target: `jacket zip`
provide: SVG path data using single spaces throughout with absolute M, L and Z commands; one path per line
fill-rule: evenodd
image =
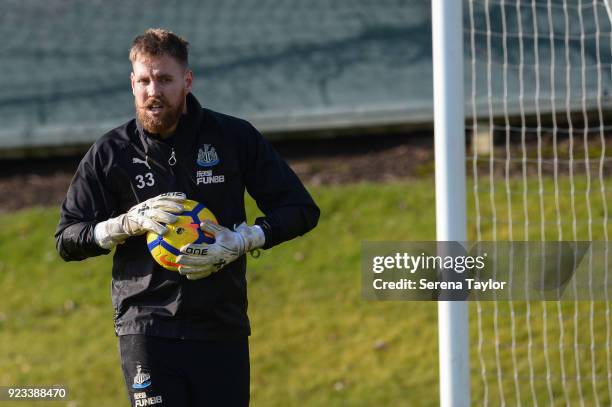
M 169 159 L 168 158 L 168 163 L 170 166 L 174 166 L 175 165 L 177 161 L 176 159 L 174 147 L 172 147 L 171 151 L 171 155 Z

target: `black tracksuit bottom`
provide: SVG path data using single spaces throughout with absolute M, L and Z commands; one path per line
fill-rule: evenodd
M 199 340 L 188 340 L 140 335 L 125 335 L 119 337 L 119 348 L 122 368 L 130 401 L 132 406 L 179 407 L 223 406 L 232 407 L 249 406 L 250 372 L 248 338 L 221 341 Z

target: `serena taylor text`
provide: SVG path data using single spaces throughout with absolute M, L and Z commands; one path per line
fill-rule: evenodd
M 462 290 L 466 288 L 470 290 L 475 290 L 484 292 L 490 290 L 502 290 L 506 288 L 507 281 L 498 281 L 491 279 L 484 281 L 472 278 L 467 278 L 462 281 L 430 281 L 426 279 L 421 279 L 417 281 L 406 279 L 401 279 L 398 281 L 384 281 L 381 279 L 373 279 L 373 289 L 380 290 Z

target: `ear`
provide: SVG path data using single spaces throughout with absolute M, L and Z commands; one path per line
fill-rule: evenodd
M 133 70 L 130 74 L 130 78 L 132 93 L 135 97 L 135 76 Z
M 185 87 L 187 91 L 187 93 L 191 92 L 193 80 L 193 72 L 189 69 L 187 69 L 185 73 L 184 79 L 185 81 Z

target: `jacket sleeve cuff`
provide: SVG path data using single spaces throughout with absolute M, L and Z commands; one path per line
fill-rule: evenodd
M 77 223 L 66 228 L 57 239 L 57 248 L 60 255 L 65 261 L 75 261 L 82 260 L 86 258 L 110 253 L 110 250 L 100 247 L 96 242 L 94 236 L 94 223 Z
M 265 243 L 261 248 L 265 250 L 274 246 L 273 237 L 273 233 L 271 227 L 269 223 L 265 217 L 261 217 L 256 219 L 254 224 L 258 226 L 263 230 L 265 238 Z

